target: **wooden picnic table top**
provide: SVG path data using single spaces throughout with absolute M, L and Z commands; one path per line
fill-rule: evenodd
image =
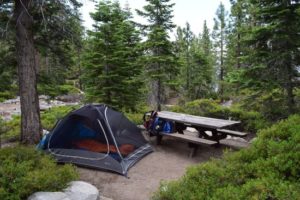
M 157 112 L 157 116 L 164 119 L 171 120 L 176 122 L 180 122 L 186 124 L 192 125 L 200 127 L 215 129 L 218 129 L 228 127 L 240 123 L 240 121 L 227 120 L 221 119 L 211 118 L 207 117 L 203 117 L 191 115 L 180 113 L 165 111 L 159 111 L 161 112 Z

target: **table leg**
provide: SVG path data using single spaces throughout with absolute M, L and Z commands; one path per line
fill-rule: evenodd
M 219 141 L 222 139 L 224 139 L 228 136 L 226 134 L 222 134 L 217 132 L 217 130 L 211 130 L 212 134 L 212 136 L 213 140 L 217 141 L 219 145 Z
M 199 137 L 206 139 L 215 141 L 219 143 L 219 140 L 223 139 L 227 137 L 227 135 L 225 134 L 218 133 L 216 129 L 210 129 L 199 127 L 195 127 L 196 129 L 199 133 Z M 205 131 L 210 131 L 212 132 L 212 136 L 208 135 Z
M 188 144 L 189 148 L 191 148 L 191 150 L 189 154 L 189 156 L 190 158 L 194 156 L 196 154 L 198 147 L 198 145 L 197 144 L 189 143 Z
M 156 139 L 157 145 L 160 145 L 162 140 L 162 138 L 163 136 L 159 134 L 158 133 Z
M 175 122 L 175 128 L 178 133 L 183 134 L 183 130 L 184 130 L 188 127 L 182 123 Z

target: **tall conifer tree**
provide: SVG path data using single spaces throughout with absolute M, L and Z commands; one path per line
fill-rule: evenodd
M 137 10 L 138 14 L 148 20 L 148 24 L 142 26 L 147 33 L 147 39 L 143 45 L 145 53 L 146 54 L 144 59 L 146 72 L 146 76 L 149 80 L 150 84 L 151 96 L 154 101 L 156 111 L 157 110 L 161 110 L 161 105 L 163 101 L 166 85 L 174 80 L 177 73 L 176 61 L 175 56 L 173 52 L 173 46 L 169 39 L 168 31 L 171 31 L 175 26 L 172 21 L 173 15 L 172 16 L 173 8 L 174 4 L 170 3 L 170 0 L 146 0 L 148 4 L 142 8 L 144 10 Z
M 277 88 L 283 89 L 284 93 L 283 94 L 288 114 L 295 112 L 294 90 L 296 86 L 296 77 L 299 77 L 300 53 L 300 40 L 299 36 L 300 30 L 300 1 L 296 0 L 275 1 L 265 0 L 251 0 L 250 2 L 254 9 L 251 17 L 255 20 L 255 25 L 249 33 L 245 44 L 253 51 L 248 51 L 246 56 L 248 67 L 245 71 L 248 85 L 253 87 L 258 90 L 270 91 Z
M 215 44 L 215 48 L 217 56 L 217 62 L 219 74 L 219 82 L 220 80 L 219 87 L 219 92 L 221 99 L 223 99 L 224 89 L 223 83 L 226 71 L 225 65 L 226 49 L 226 30 L 227 26 L 226 25 L 226 21 L 227 13 L 224 6 L 221 2 L 216 12 L 216 18 L 214 18 L 214 22 L 213 37 Z
M 183 90 L 183 94 L 190 100 L 193 100 L 199 98 L 207 98 L 211 94 L 213 87 L 213 67 L 211 46 L 211 42 L 208 29 L 204 30 L 203 34 L 197 38 L 191 31 L 188 22 L 185 28 L 178 27 L 177 32 L 176 40 L 177 54 L 179 58 L 181 70 L 181 76 L 182 78 L 180 82 Z
M 206 20 L 205 19 L 203 26 L 203 28 L 200 40 L 200 45 L 202 49 L 204 54 L 207 56 L 211 56 L 212 50 L 212 43 L 209 30 L 207 26 Z
M 139 35 L 133 23 L 129 19 L 131 15 L 128 9 L 126 10 L 121 9 L 119 2 L 101 1 L 98 6 L 96 12 L 91 14 L 92 18 L 95 20 L 94 31 L 90 31 L 85 59 L 85 68 L 84 81 L 88 100 L 94 102 L 102 102 L 110 105 L 118 109 L 134 109 L 136 104 L 139 99 L 137 94 L 141 84 L 139 77 L 141 70 L 137 62 L 139 55 L 137 47 L 140 40 Z

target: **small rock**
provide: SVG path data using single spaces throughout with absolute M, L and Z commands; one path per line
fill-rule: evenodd
M 27 199 L 30 200 L 72 200 L 67 196 L 68 195 L 62 192 L 37 192 L 33 194 Z
M 74 181 L 72 182 L 71 182 L 69 187 L 64 190 L 65 194 L 72 200 L 97 200 L 99 197 L 99 193 L 98 189 L 94 186 L 88 183 L 81 181 Z

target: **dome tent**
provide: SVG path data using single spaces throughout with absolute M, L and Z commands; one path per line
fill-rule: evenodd
M 58 162 L 65 163 L 73 163 L 82 166 L 112 171 L 123 175 L 127 175 L 128 169 L 143 157 L 154 150 L 152 148 L 147 142 L 143 136 L 140 129 L 126 118 L 123 114 L 114 110 L 103 104 L 98 105 L 86 105 L 77 110 L 70 112 L 63 120 L 59 121 L 53 130 L 43 138 L 39 145 L 47 152 L 52 154 Z

